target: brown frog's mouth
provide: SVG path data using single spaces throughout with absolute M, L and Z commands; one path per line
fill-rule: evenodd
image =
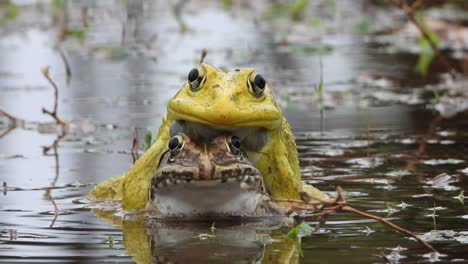
M 174 165 L 172 166 L 166 166 L 160 169 L 158 169 L 155 175 L 152 179 L 151 186 L 158 189 L 174 185 L 188 183 L 194 180 L 197 181 L 218 181 L 222 183 L 230 181 L 241 183 L 244 183 L 253 188 L 261 188 L 262 184 L 262 179 L 260 173 L 255 167 L 247 165 L 238 165 L 228 168 L 221 166 L 214 166 L 214 167 L 209 180 L 206 176 L 202 175 L 199 167 L 192 167 L 180 165 Z

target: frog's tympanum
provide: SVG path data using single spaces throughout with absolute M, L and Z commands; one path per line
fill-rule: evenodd
M 196 142 L 209 142 L 220 135 L 228 135 L 237 137 L 250 161 L 261 174 L 266 191 L 274 198 L 294 198 L 299 199 L 299 193 L 304 190 L 312 197 L 320 199 L 327 198 L 324 194 L 310 185 L 302 185 L 295 141 L 289 125 L 278 107 L 264 78 L 253 69 L 244 69 L 231 72 L 225 72 L 207 64 L 202 64 L 189 72 L 187 81 L 179 91 L 168 103 L 167 114 L 163 119 L 156 141 L 134 165 L 124 175 L 110 179 L 96 186 L 87 197 L 96 200 L 122 200 L 124 210 L 135 211 L 145 209 L 149 199 L 148 193 L 151 186 L 153 176 L 158 169 L 162 156 L 168 149 L 170 139 L 178 133 L 185 133 Z M 212 177 L 211 174 L 202 173 L 200 177 Z

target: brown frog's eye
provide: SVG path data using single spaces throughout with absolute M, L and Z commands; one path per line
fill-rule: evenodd
M 174 135 L 170 140 L 168 144 L 168 147 L 170 151 L 174 151 L 182 149 L 184 144 L 183 145 L 183 140 L 181 136 L 179 135 Z
M 195 92 L 196 91 L 200 90 L 203 86 L 205 82 L 206 78 L 206 70 L 204 66 L 203 65 L 199 65 L 198 67 L 191 70 L 188 75 L 188 81 L 190 88 L 190 90 Z
M 241 142 L 239 138 L 235 136 L 232 136 L 229 140 L 228 145 L 230 152 L 236 155 L 240 154 Z

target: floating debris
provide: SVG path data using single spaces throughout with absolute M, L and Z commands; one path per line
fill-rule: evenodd
M 449 185 L 452 184 L 450 183 L 457 182 L 457 178 L 454 176 L 449 175 L 446 173 L 442 173 L 430 180 L 425 182 L 427 184 L 431 185 L 432 188 L 439 189 L 443 189 L 447 191 L 459 190 L 459 187 Z
M 453 241 L 457 241 L 464 244 L 468 243 L 468 231 L 462 231 L 458 232 L 453 230 L 432 230 L 424 234 L 418 236 L 420 237 L 420 238 L 428 242 L 433 242 L 438 241 L 436 242 Z
M 351 164 L 353 164 L 353 167 L 362 168 L 375 168 L 382 165 L 384 163 L 382 158 L 374 157 L 370 157 L 372 158 L 357 158 L 346 161 L 346 163 Z
M 394 170 L 396 171 L 392 171 L 385 174 L 385 175 L 389 177 L 400 178 L 404 176 L 410 175 L 411 173 L 409 171 L 405 170 Z
M 433 166 L 442 165 L 454 165 L 459 164 L 464 162 L 463 160 L 455 159 L 430 159 L 432 160 L 427 160 L 423 162 L 424 164 Z

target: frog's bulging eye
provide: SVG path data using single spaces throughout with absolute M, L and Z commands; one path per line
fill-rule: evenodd
M 261 75 L 256 73 L 257 72 L 254 72 L 250 75 L 248 83 L 249 90 L 255 97 L 259 97 L 264 94 L 263 93 L 265 89 L 266 85 L 266 81 L 265 80 Z
M 169 149 L 170 151 L 174 151 L 182 149 L 184 144 L 183 145 L 183 140 L 181 136 L 180 135 L 176 135 L 171 138 L 168 144 Z
M 239 138 L 235 136 L 232 136 L 229 141 L 228 144 L 228 145 L 230 152 L 236 155 L 240 154 L 240 152 L 241 142 Z
M 205 82 L 206 78 L 206 71 L 203 65 L 199 65 L 198 67 L 191 70 L 188 75 L 188 81 L 190 88 L 190 90 L 195 91 L 196 91 L 200 90 Z

